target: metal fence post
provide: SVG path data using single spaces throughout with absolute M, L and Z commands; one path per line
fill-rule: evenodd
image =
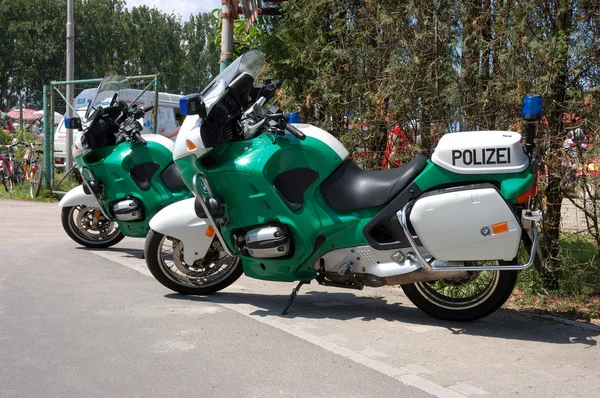
M 154 83 L 154 100 L 155 104 L 154 108 L 153 117 L 154 132 L 155 134 L 159 134 L 158 127 L 158 121 L 159 99 L 159 76 L 158 74 L 155 78 Z
M 52 182 L 53 166 L 54 166 L 52 152 L 54 118 L 52 106 L 52 86 L 48 84 L 43 86 L 43 97 L 44 119 L 44 187 L 50 190 Z

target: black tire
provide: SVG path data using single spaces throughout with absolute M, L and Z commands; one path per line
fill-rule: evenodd
M 6 177 L 4 171 L 2 171 L 1 173 L 0 171 L 0 176 L 1 182 L 3 186 L 7 193 L 8 191 L 9 193 L 9 189 L 7 185 Z
M 15 185 L 23 185 L 25 173 L 24 172 L 23 163 L 21 162 L 17 162 L 14 176 L 14 180 Z
M 4 175 L 3 178 L 3 183 L 6 191 L 10 193 L 11 192 L 13 192 L 15 185 L 15 183 L 14 176 L 10 175 Z
M 32 177 L 31 181 L 29 183 L 30 185 L 29 190 L 31 198 L 36 198 L 39 194 L 41 188 L 42 182 L 43 169 L 43 165 L 41 162 L 40 164 L 36 164 L 36 169 L 33 174 Z
M 432 316 L 443 320 L 464 322 L 480 319 L 489 315 L 499 309 L 509 298 L 514 288 L 517 281 L 518 271 L 484 271 L 494 273 L 494 285 L 484 298 L 475 304 L 469 306 L 457 304 L 456 308 L 451 308 L 451 305 L 443 305 L 440 302 L 436 303 L 436 298 L 432 296 L 430 291 L 426 286 L 427 282 L 414 283 L 401 286 L 404 292 L 414 305 L 426 313 Z
M 144 255 L 148 268 L 157 281 L 169 289 L 184 295 L 209 295 L 217 292 L 233 284 L 243 273 L 243 268 L 240 258 L 236 259 L 236 263 L 225 278 L 212 285 L 204 286 L 187 286 L 176 282 L 166 274 L 161 265 L 162 258 L 159 253 L 163 242 L 166 236 L 151 229 L 146 237 Z
M 87 237 L 79 231 L 73 220 L 73 212 L 76 210 L 77 206 L 70 206 L 68 207 L 63 207 L 61 213 L 61 220 L 63 228 L 69 237 L 76 242 L 85 247 L 97 249 L 110 247 L 120 242 L 125 236 L 119 231 L 109 239 L 105 240 L 93 240 Z

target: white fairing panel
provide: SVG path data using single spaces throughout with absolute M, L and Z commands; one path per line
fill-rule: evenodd
M 193 154 L 197 157 L 199 157 L 207 153 L 212 148 L 206 148 L 203 143 L 200 134 L 201 120 L 198 115 L 188 115 L 182 124 L 176 139 L 175 141 L 173 155 L 174 160 L 181 159 Z M 194 145 L 195 149 L 189 149 L 186 143 L 187 140 L 191 141 Z
M 84 149 L 81 142 L 83 137 L 83 134 L 79 134 L 74 140 L 73 153 L 72 151 L 73 157 L 73 159 L 75 159 L 86 154 L 90 152 L 90 150 L 88 149 Z
M 319 140 L 334 150 L 341 160 L 345 160 L 349 155 L 348 151 L 339 140 L 338 140 L 332 135 L 326 131 L 315 126 L 308 124 L 291 124 L 297 128 L 308 137 L 311 137 Z
M 190 198 L 170 205 L 159 211 L 151 220 L 149 226 L 155 231 L 160 233 L 180 240 L 183 244 L 183 256 L 186 263 L 191 264 L 195 261 L 204 258 L 212 242 L 213 238 L 206 235 L 206 231 L 210 225 L 208 220 L 198 217 L 195 212 L 194 207 L 195 198 Z
M 516 257 L 521 237 L 521 228 L 513 213 L 502 197 L 495 189 L 491 188 L 486 188 L 463 190 L 455 190 L 451 192 L 431 194 L 422 197 L 416 201 L 410 213 L 410 221 L 424 248 L 436 259 L 444 261 L 474 261 L 497 260 L 511 260 Z M 505 222 L 508 226 L 508 231 L 494 234 L 491 226 Z
M 173 152 L 174 148 L 174 142 L 168 138 L 163 136 L 164 135 L 156 134 L 144 134 L 143 133 L 142 138 L 148 142 L 154 142 L 159 144 L 163 146 L 169 150 L 169 151 Z
M 473 132 L 461 132 L 444 135 L 440 140 L 431 158 L 432 162 L 454 173 L 465 174 L 516 173 L 525 170 L 529 164 L 529 160 L 522 147 L 520 134 L 508 131 L 477 131 Z
M 60 201 L 59 204 L 60 207 L 66 207 L 83 205 L 87 206 L 96 207 L 100 207 L 98 202 L 94 195 L 85 193 L 81 185 L 72 189 L 68 192 L 65 195 Z

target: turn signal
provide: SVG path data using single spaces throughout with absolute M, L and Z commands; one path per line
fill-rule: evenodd
M 213 237 L 214 235 L 214 231 L 215 233 L 213 226 L 211 225 L 207 228 L 206 235 L 208 237 Z
M 79 149 L 77 145 L 75 144 L 74 146 L 76 151 L 77 150 L 78 152 Z
M 523 204 L 528 202 L 530 197 L 535 197 L 537 192 L 537 183 L 534 183 L 531 188 L 522 194 L 517 197 L 516 200 L 518 204 Z
M 508 232 L 509 230 L 507 222 L 504 222 L 500 223 L 492 225 L 492 230 L 494 234 L 499 234 L 504 232 Z
M 196 145 L 190 140 L 188 140 L 190 139 L 186 140 L 186 145 L 188 149 L 189 150 L 191 151 L 197 149 Z

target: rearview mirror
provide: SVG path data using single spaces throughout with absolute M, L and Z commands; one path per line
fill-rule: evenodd
M 81 118 L 77 117 L 72 117 L 70 118 L 65 118 L 65 127 L 68 129 L 77 129 L 81 131 L 82 127 Z
M 180 99 L 180 110 L 183 115 L 198 115 L 202 118 L 205 118 L 207 116 L 206 111 L 206 107 L 201 95 L 202 94 L 191 94 Z

